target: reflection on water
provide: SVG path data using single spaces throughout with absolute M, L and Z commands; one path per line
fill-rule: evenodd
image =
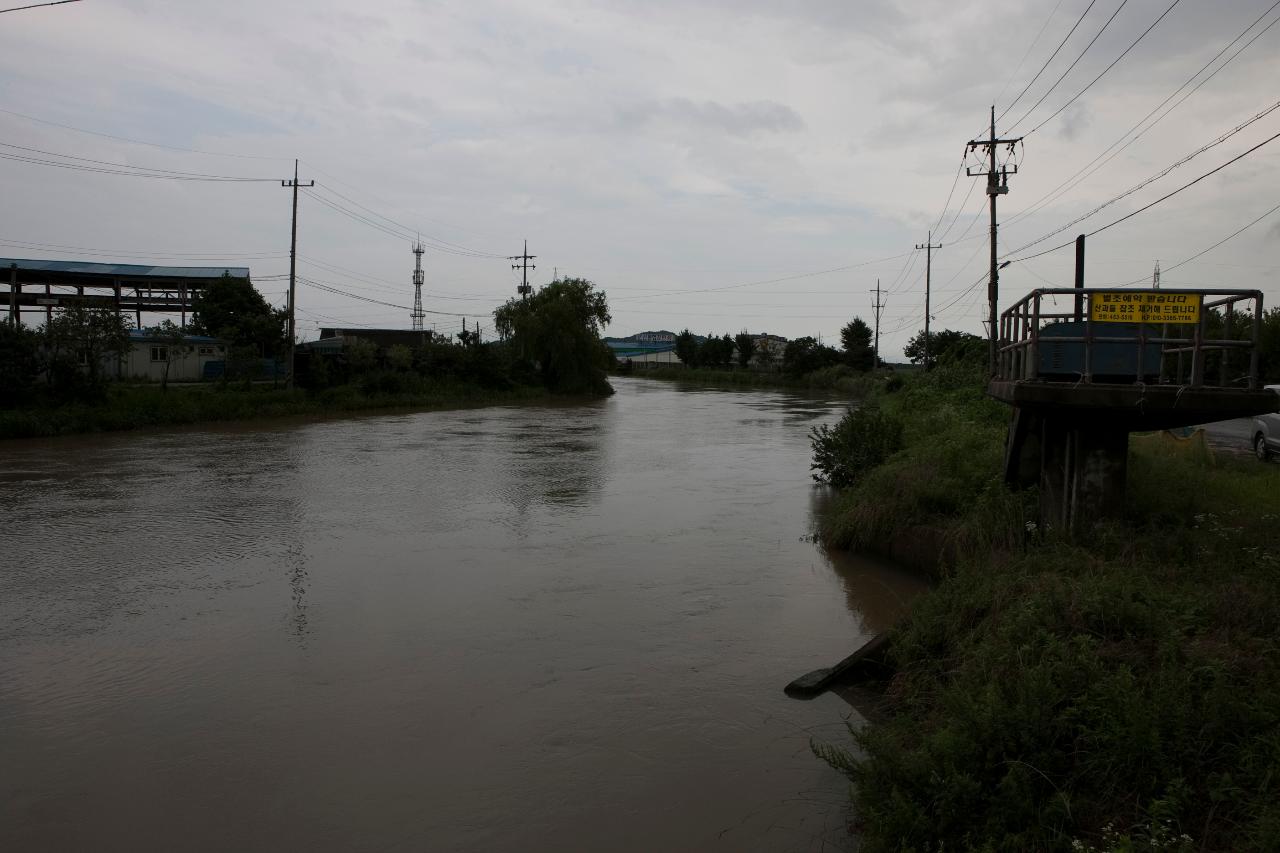
M 821 493 L 808 480 L 808 427 L 837 418 L 843 405 L 779 393 L 688 390 L 624 379 L 616 396 L 602 403 L 484 409 L 6 444 L 0 462 L 0 511 L 8 522 L 0 592 L 0 850 L 802 850 L 847 847 L 843 782 L 808 753 L 809 736 L 838 738 L 850 709 L 835 696 L 793 703 L 780 690 L 791 677 L 839 659 L 894 617 L 919 585 L 884 567 L 825 553 L 806 539 Z

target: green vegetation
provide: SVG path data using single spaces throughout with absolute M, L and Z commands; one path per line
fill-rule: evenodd
M 949 330 L 938 332 L 930 332 L 927 337 L 929 363 L 968 363 L 981 364 L 987 356 L 987 342 L 982 338 L 971 333 Z M 922 329 L 908 343 L 904 348 L 904 355 L 913 363 L 924 364 L 926 336 Z
M 841 340 L 844 351 L 844 357 L 847 364 L 854 369 L 864 371 L 869 370 L 876 366 L 872 331 L 868 324 L 860 318 L 856 317 L 841 329 Z
M 227 341 L 233 349 L 246 351 L 249 359 L 278 357 L 287 352 L 287 311 L 272 308 L 247 279 L 234 277 L 225 274 L 212 282 L 196 296 L 189 331 L 193 334 L 217 337 Z
M 495 324 L 500 336 L 511 345 L 509 351 L 516 376 L 537 376 L 547 389 L 557 393 L 580 394 L 611 394 L 606 372 L 613 359 L 612 353 L 601 340 L 600 332 L 611 320 L 605 294 L 595 291 L 592 283 L 582 279 L 560 279 L 527 298 L 510 300 L 494 312 Z
M 382 349 L 359 337 L 344 340 L 341 350 L 301 352 L 296 357 L 295 391 L 255 386 L 252 380 L 263 370 L 263 354 L 279 354 L 283 317 L 243 280 L 224 276 L 197 300 L 196 330 L 217 335 L 230 343 L 224 377 L 217 385 L 168 390 L 168 363 L 160 387 L 106 381 L 109 369 L 129 347 L 127 326 L 115 311 L 71 305 L 60 309 L 48 327 L 37 332 L 5 326 L 0 333 L 0 379 L 0 438 L 43 436 L 212 421 L 392 408 L 416 409 L 540 399 L 550 394 L 585 396 L 612 393 L 603 369 L 611 357 L 599 337 L 599 328 L 609 320 L 605 296 L 583 280 L 558 281 L 528 299 L 508 302 L 494 313 L 501 340 L 482 344 L 478 332 L 464 332 L 456 343 L 434 338 L 416 349 L 399 344 Z M 170 359 L 188 348 L 182 331 L 169 322 L 155 329 L 156 338 L 168 344 Z
M 238 383 L 188 386 L 165 391 L 156 385 L 107 385 L 103 399 L 93 402 L 73 402 L 0 411 L 0 439 L 102 432 L 212 422 L 295 416 L 313 417 L 367 410 L 418 410 L 524 402 L 547 398 L 542 389 L 519 386 L 499 390 L 482 388 L 473 383 L 445 380 L 415 383 L 411 389 L 390 390 L 344 385 L 314 393 L 303 390 L 272 389 L 269 384 L 244 387 Z
M 869 549 L 926 528 L 941 532 L 947 556 L 938 567 L 938 584 L 894 632 L 890 657 L 896 672 L 886 690 L 887 722 L 853 731 L 853 747 L 815 746 L 815 751 L 850 777 L 863 850 L 1276 850 L 1280 844 L 1280 466 L 1182 453 L 1171 442 L 1134 440 L 1130 466 L 1130 509 L 1074 542 L 1035 526 L 1035 494 L 1011 494 L 1000 481 L 1007 408 L 983 397 L 980 372 L 954 364 L 908 378 L 900 390 L 876 397 L 882 417 L 902 424 L 903 447 L 879 465 L 828 439 L 844 425 L 819 438 L 818 475 L 852 480 L 819 532 L 830 543 Z
M 618 373 L 637 377 L 729 387 L 756 388 L 785 388 L 837 392 L 854 397 L 862 397 L 876 389 L 894 381 L 892 374 L 861 373 L 843 365 L 835 365 L 799 376 L 775 371 L 746 369 L 688 368 L 678 365 L 629 370 L 624 367 Z

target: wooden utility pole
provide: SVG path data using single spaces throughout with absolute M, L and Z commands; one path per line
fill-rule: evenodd
M 926 250 L 926 288 L 923 349 L 923 365 L 925 370 L 929 370 L 931 345 L 930 340 L 930 319 L 931 275 L 931 250 L 941 248 L 942 244 L 935 245 L 931 244 L 931 231 L 929 231 L 925 245 L 918 244 L 914 247 L 918 250 L 922 249 Z
M 518 256 L 509 256 L 508 260 L 518 260 L 522 263 L 512 265 L 513 270 L 519 269 L 522 270 L 522 283 L 518 287 L 518 292 L 524 300 L 527 298 L 532 289 L 527 280 L 527 274 L 530 269 L 536 269 L 536 265 L 532 265 L 528 262 L 536 257 L 528 254 L 527 247 L 527 241 L 525 239 L 523 253 Z
M 296 308 L 296 254 L 297 232 L 298 186 L 310 187 L 315 185 L 313 180 L 301 185 L 298 178 L 298 160 L 295 158 L 295 173 L 292 181 L 282 180 L 282 186 L 292 188 L 292 213 L 287 330 L 288 365 L 287 376 L 287 387 L 294 387 L 294 364 Z
M 1009 174 L 1017 174 L 1017 165 L 997 166 L 997 146 L 1005 145 L 1010 153 L 1023 138 L 1000 139 L 996 138 L 994 106 L 992 105 L 989 138 L 982 140 L 971 140 L 967 145 L 967 153 L 986 148 L 987 164 L 977 171 L 972 167 L 966 167 L 966 174 L 970 176 L 985 175 L 988 180 L 987 191 L 990 209 L 990 267 L 988 292 L 989 312 L 989 374 L 995 376 L 998 360 L 998 275 L 999 265 L 997 255 L 997 197 L 1008 192 L 1007 178 Z
M 875 301 L 873 302 L 874 318 L 874 348 L 873 369 L 877 369 L 880 365 L 879 352 L 879 336 L 881 312 L 886 303 L 881 300 L 881 292 L 880 281 L 878 278 L 875 290 L 870 292 L 875 293 Z

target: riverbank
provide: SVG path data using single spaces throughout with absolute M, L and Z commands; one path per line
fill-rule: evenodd
M 935 533 L 936 586 L 893 633 L 890 658 L 897 671 L 886 698 L 890 721 L 856 731 L 851 748 L 819 746 L 815 749 L 854 781 L 854 808 L 866 850 L 969 848 L 1067 850 L 1280 850 L 1280 507 L 1280 466 L 1211 457 L 1167 442 L 1132 441 L 1128 510 L 1074 543 L 1036 526 L 1034 493 L 1012 494 L 1001 485 L 1000 468 L 1007 409 L 983 397 L 980 378 L 946 370 L 910 379 L 900 392 L 875 398 L 883 413 L 902 422 L 903 447 L 844 491 L 819 533 L 829 543 L 865 550 L 927 528 Z
M 888 372 L 863 373 L 844 366 L 826 368 L 797 377 L 786 373 L 743 369 L 728 369 L 688 368 L 681 366 L 636 369 L 632 372 L 619 371 L 617 375 L 641 378 L 747 388 L 777 388 L 838 391 L 853 396 L 864 396 L 886 385 L 896 374 Z
M 550 393 L 539 387 L 515 386 L 505 389 L 490 389 L 464 382 L 442 381 L 422 383 L 416 391 L 396 393 L 379 392 L 367 393 L 349 384 L 314 393 L 296 389 L 273 388 L 267 385 L 239 386 L 222 385 L 172 386 L 166 391 L 154 385 L 108 385 L 104 399 L 95 403 L 71 403 L 34 405 L 0 412 L 0 439 L 42 437 L 87 433 L 108 432 L 203 423 L 336 414 L 360 411 L 397 410 L 406 411 L 514 403 L 549 399 Z

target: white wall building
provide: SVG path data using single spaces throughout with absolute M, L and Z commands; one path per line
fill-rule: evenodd
M 175 346 L 170 342 L 155 336 L 153 330 L 143 329 L 130 330 L 131 348 L 121 363 L 119 374 L 123 379 L 162 381 L 168 364 L 168 380 L 172 382 L 185 382 L 200 381 L 205 378 L 207 363 L 218 362 L 219 374 L 227 356 L 225 341 L 211 337 L 191 335 L 184 336 L 182 346 Z

